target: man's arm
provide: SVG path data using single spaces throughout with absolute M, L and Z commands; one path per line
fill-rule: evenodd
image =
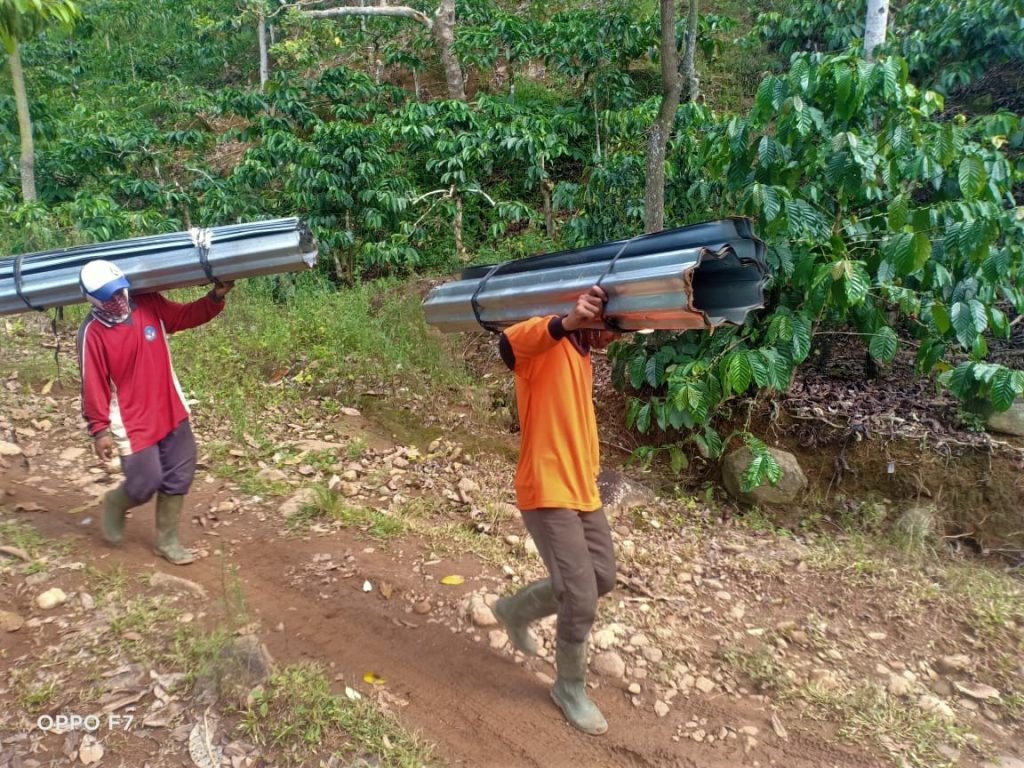
M 233 282 L 223 282 L 218 284 L 203 297 L 193 302 L 181 303 L 169 300 L 157 293 L 147 294 L 137 297 L 137 301 L 148 301 L 162 321 L 167 332 L 172 333 L 202 325 L 217 316 L 224 309 L 224 297 L 233 287 Z
M 113 459 L 113 444 L 109 429 L 110 421 L 111 385 L 106 357 L 94 333 L 90 333 L 93 322 L 84 323 L 78 339 L 79 360 L 81 376 L 81 405 L 83 417 L 86 421 L 89 434 L 94 438 L 96 455 L 103 460 Z

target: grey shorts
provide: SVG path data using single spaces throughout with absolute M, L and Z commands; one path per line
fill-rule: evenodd
M 141 451 L 120 457 L 125 478 L 124 485 L 125 493 L 137 504 L 146 503 L 157 491 L 169 495 L 185 495 L 189 490 L 195 473 L 196 463 L 196 446 L 188 419 L 185 419 L 159 442 Z

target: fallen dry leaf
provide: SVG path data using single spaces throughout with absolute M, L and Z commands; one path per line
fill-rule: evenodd
M 189 735 L 188 742 L 189 754 L 194 764 L 200 768 L 220 768 L 222 760 L 222 751 L 214 742 L 216 727 L 216 721 L 211 721 L 205 713 L 203 719 L 196 722 Z
M 101 760 L 104 754 L 104 749 L 101 743 L 95 740 L 92 735 L 86 735 L 83 739 L 79 749 L 78 755 L 81 762 L 85 765 L 90 765 Z
M 782 740 L 788 740 L 788 734 L 779 717 L 778 714 L 773 712 L 771 718 L 771 725 L 777 736 Z
M 144 697 L 147 692 L 147 688 L 135 692 L 129 691 L 117 691 L 104 696 L 99 700 L 103 713 L 110 713 L 118 710 L 126 706 L 136 703 Z
M 387 582 L 380 583 L 379 589 L 381 594 L 386 600 L 390 599 L 393 593 L 393 585 Z

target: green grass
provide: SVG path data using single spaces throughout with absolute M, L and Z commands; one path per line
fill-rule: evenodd
M 66 555 L 73 550 L 74 542 L 69 539 L 49 539 L 41 535 L 29 525 L 4 519 L 0 524 L 0 545 L 14 546 L 25 551 L 33 560 L 28 567 L 29 572 L 38 572 L 45 569 L 45 561 Z
M 254 691 L 250 698 L 250 706 L 244 711 L 240 729 L 256 743 L 280 748 L 291 764 L 308 764 L 310 756 L 326 750 L 353 754 L 357 757 L 368 752 L 375 758 L 374 763 L 385 767 L 408 768 L 427 765 L 431 760 L 431 749 L 414 734 L 407 731 L 392 717 L 382 712 L 366 699 L 335 696 L 322 667 L 309 663 L 300 663 L 276 671 L 266 685 Z M 352 744 L 360 745 L 357 753 Z
M 53 699 L 57 691 L 57 680 L 52 680 L 47 682 L 27 687 L 19 692 L 19 701 L 24 708 L 30 713 L 35 714 L 44 710 Z
M 746 648 L 739 646 L 732 646 L 723 651 L 723 657 L 728 664 L 744 673 L 762 691 L 770 691 L 784 688 L 787 682 L 784 677 L 784 670 L 777 660 L 771 646 L 762 643 L 753 648 Z
M 337 290 L 308 274 L 296 279 L 294 290 L 282 301 L 275 300 L 272 281 L 263 278 L 246 281 L 230 295 L 225 313 L 204 326 L 174 336 L 171 343 L 177 370 L 186 390 L 211 407 L 211 413 L 229 418 L 236 436 L 247 433 L 259 439 L 268 410 L 286 403 L 300 407 L 314 394 L 351 395 L 369 388 L 407 389 L 412 393 L 439 395 L 443 390 L 456 393 L 470 384 L 457 350 L 457 337 L 437 335 L 424 322 L 419 292 L 396 281 L 380 281 Z M 194 296 L 195 291 L 168 294 L 181 301 Z
M 807 685 L 799 691 L 800 697 L 809 704 L 808 716 L 830 719 L 840 724 L 839 734 L 852 743 L 872 741 L 888 754 L 896 764 L 921 768 L 936 768 L 951 765 L 936 749 L 943 745 L 959 746 L 964 743 L 967 729 L 892 696 L 873 683 L 861 683 L 850 690 L 827 690 L 819 686 Z
M 224 625 L 219 625 L 210 630 L 206 630 L 199 626 L 191 624 L 177 627 L 169 647 L 163 655 L 163 661 L 167 668 L 184 674 L 189 685 L 202 678 L 216 678 L 219 662 L 233 638 L 233 629 Z
M 347 503 L 341 495 L 323 486 L 319 486 L 314 489 L 314 498 L 312 502 L 301 506 L 299 510 L 288 517 L 288 526 L 294 530 L 306 529 L 317 522 L 325 521 L 337 523 L 343 527 L 357 529 L 371 538 L 381 541 L 388 541 L 408 531 L 408 523 L 400 517 L 387 514 L 372 508 Z

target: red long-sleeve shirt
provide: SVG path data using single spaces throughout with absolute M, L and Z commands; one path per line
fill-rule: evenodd
M 189 410 L 173 369 L 167 339 L 168 334 L 203 324 L 221 312 L 225 302 L 215 300 L 211 294 L 190 303 L 173 302 L 156 293 L 133 296 L 134 308 L 129 321 L 109 326 L 90 313 L 78 333 L 78 352 L 82 383 L 82 410 L 90 434 L 94 436 L 108 428 L 117 441 L 122 454 L 136 453 L 160 441 L 188 416 Z

